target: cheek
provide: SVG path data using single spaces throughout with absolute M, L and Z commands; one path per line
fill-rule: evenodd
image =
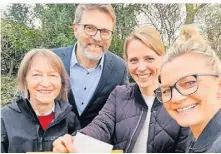
M 111 40 L 105 40 L 104 43 L 105 47 L 108 49 L 111 43 Z
M 128 68 L 129 72 L 131 75 L 135 73 L 136 71 L 136 66 L 131 64 L 128 64 Z
M 38 86 L 38 82 L 34 80 L 30 80 L 26 82 L 27 88 L 29 90 L 37 87 Z
M 149 64 L 147 67 L 147 69 L 151 70 L 151 71 L 157 75 L 158 75 L 160 70 L 160 66 L 158 64 L 157 66 L 155 62 L 154 64 Z
M 53 85 L 56 87 L 57 90 L 58 88 L 59 92 L 62 86 L 62 82 L 61 79 L 54 81 Z
M 170 102 L 166 102 L 168 103 L 164 103 L 163 105 L 167 111 L 168 112 L 170 112 L 171 108 L 170 107 Z
M 212 87 L 214 88 L 210 88 L 210 86 L 205 86 L 204 85 L 200 86 L 199 84 L 198 90 L 192 95 L 190 95 L 190 98 L 194 99 L 198 101 L 209 101 L 209 102 L 213 99 L 215 98 L 216 93 L 215 88 L 216 90 L 215 86 L 211 86 Z

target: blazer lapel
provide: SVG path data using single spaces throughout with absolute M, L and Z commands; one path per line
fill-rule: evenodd
M 70 65 L 72 54 L 73 49 L 74 45 L 72 45 L 72 46 L 65 50 L 63 52 L 61 56 L 61 60 L 63 61 L 65 68 L 68 74 L 70 75 Z
M 104 57 L 104 64 L 100 80 L 93 96 L 91 100 L 99 94 L 104 87 L 106 82 L 107 82 L 107 79 L 111 77 L 111 73 L 113 65 L 112 63 L 112 59 L 111 55 L 107 52 Z

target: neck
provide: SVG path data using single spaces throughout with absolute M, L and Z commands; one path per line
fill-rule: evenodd
M 77 48 L 76 55 L 78 61 L 80 65 L 88 69 L 94 68 L 98 63 L 100 61 L 91 60 L 84 56 L 83 53 L 82 48 L 78 47 L 81 45 L 79 44 L 77 44 Z
M 202 133 L 205 128 L 210 121 L 220 109 L 221 108 L 217 108 L 211 111 L 208 112 L 212 113 L 206 117 L 208 118 L 204 119 L 204 121 L 199 124 L 190 126 L 190 128 L 192 132 L 195 139 L 198 139 L 199 137 Z
M 147 96 L 155 96 L 154 91 L 152 88 L 148 87 L 149 88 L 140 88 L 142 95 Z
M 153 83 L 151 86 L 145 87 L 140 87 L 140 92 L 141 90 L 142 95 L 147 96 L 155 96 L 154 90 L 159 86 L 157 85 L 159 85 L 157 80 L 154 82 Z
M 54 102 L 52 103 L 45 103 L 37 102 L 36 100 L 30 99 L 30 102 L 34 111 L 36 111 L 41 115 L 43 115 L 48 112 L 51 111 L 54 104 Z

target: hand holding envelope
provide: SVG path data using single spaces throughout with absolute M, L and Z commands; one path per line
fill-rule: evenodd
M 113 146 L 109 144 L 98 140 L 91 137 L 78 132 L 77 133 L 75 137 L 74 135 L 74 137 L 68 134 L 58 138 L 58 139 L 54 141 L 53 146 L 53 152 L 57 152 L 62 153 L 66 152 L 77 153 L 75 152 L 82 153 L 111 153 L 113 148 Z
M 113 148 L 113 145 L 111 145 L 107 143 L 101 141 L 93 138 L 91 137 L 78 132 L 74 138 L 73 147 L 74 145 L 74 147 L 78 153 L 111 153 Z

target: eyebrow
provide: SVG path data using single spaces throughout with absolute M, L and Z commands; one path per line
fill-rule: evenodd
M 110 30 L 106 28 L 99 28 L 96 26 L 92 24 L 82 24 L 84 25 L 93 26 L 97 28 L 98 29 L 100 29 L 112 31 L 113 30 Z
M 42 73 L 42 71 L 37 69 L 35 69 L 31 70 L 37 72 Z M 50 72 L 46 72 L 49 73 L 60 73 L 57 71 L 48 71 Z

